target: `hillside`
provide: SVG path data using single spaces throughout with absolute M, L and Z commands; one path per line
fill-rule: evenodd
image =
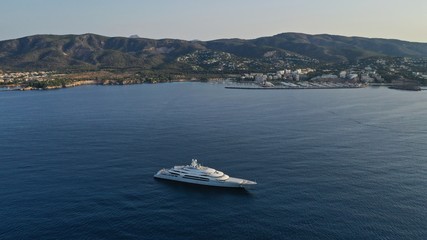
M 364 38 L 360 37 L 348 37 L 329 35 L 312 35 L 297 33 L 284 33 L 269 37 L 263 37 L 251 40 L 235 39 L 224 39 L 209 41 L 189 41 L 173 39 L 164 39 L 158 40 L 141 38 L 107 37 L 93 34 L 73 35 L 37 35 L 0 42 L 0 69 L 47 69 L 51 70 L 60 69 L 96 70 L 101 69 L 144 69 L 186 71 L 242 71 L 250 69 L 263 69 L 275 67 L 284 67 L 290 64 L 328 63 L 350 62 L 360 59 L 376 56 L 405 57 L 427 57 L 427 43 L 416 43 L 397 40 Z

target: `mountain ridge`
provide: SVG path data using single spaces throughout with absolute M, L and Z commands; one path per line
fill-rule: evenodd
M 332 63 L 351 62 L 372 57 L 427 57 L 427 43 L 412 42 L 395 39 L 353 37 L 325 34 L 319 34 L 313 35 L 301 33 L 290 32 L 252 39 L 241 39 L 235 38 L 204 41 L 190 41 L 170 38 L 158 39 L 122 37 L 109 37 L 91 33 L 58 35 L 48 34 L 39 34 L 16 39 L 0 41 L 0 69 L 110 69 L 127 69 L 131 68 L 160 70 L 169 69 L 188 71 L 212 71 L 212 69 L 222 69 L 241 71 L 256 68 L 262 69 L 276 62 L 284 63 L 280 67 L 289 64 Z M 242 66 L 240 69 L 231 65 Z

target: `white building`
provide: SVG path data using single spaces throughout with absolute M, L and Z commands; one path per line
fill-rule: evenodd
M 338 76 L 333 74 L 325 74 L 321 76 L 323 77 L 322 78 L 334 79 L 338 78 Z
M 255 82 L 257 83 L 261 83 L 266 81 L 267 79 L 267 75 L 261 74 L 257 75 L 255 77 Z
M 300 74 L 307 74 L 311 72 L 314 72 L 315 70 L 316 69 L 306 68 L 304 69 L 300 69 Z
M 354 80 L 357 78 L 358 78 L 358 74 L 352 73 L 350 73 L 347 77 L 349 78 L 347 79 Z
M 370 74 L 365 74 L 367 73 L 361 75 L 361 81 L 366 82 L 372 82 L 375 80 L 368 75 Z
M 267 81 L 263 83 L 262 86 L 267 87 L 275 87 L 273 86 L 275 85 L 270 82 Z

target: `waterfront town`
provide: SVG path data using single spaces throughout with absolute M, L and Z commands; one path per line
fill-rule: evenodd
M 189 74 L 176 73 L 172 74 L 147 74 L 143 71 L 133 72 L 91 71 L 83 72 L 32 71 L 5 71 L 0 69 L 0 85 L 1 89 L 18 90 L 53 89 L 93 84 L 110 85 L 121 85 L 141 83 L 152 83 L 178 81 L 219 80 L 230 79 L 236 84 L 252 84 L 261 87 L 302 88 L 359 87 L 371 85 L 383 85 L 387 86 L 402 85 L 427 85 L 427 58 L 388 58 L 363 59 L 354 64 L 324 65 L 313 63 L 308 67 L 299 68 L 296 64 L 291 68 L 283 68 L 279 69 L 275 65 L 276 71 L 264 72 L 237 71 L 237 73 L 230 70 L 226 71 L 222 68 L 207 75 L 199 74 L 195 71 Z M 215 59 L 219 56 L 213 56 L 213 59 L 208 59 L 207 63 L 218 64 L 220 59 Z M 197 70 L 198 65 L 192 67 Z M 228 61 L 227 66 L 231 66 Z

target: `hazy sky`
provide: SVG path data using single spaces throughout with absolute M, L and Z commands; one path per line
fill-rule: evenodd
M 16 38 L 37 34 L 69 34 L 94 33 L 109 36 L 126 36 L 137 34 L 142 37 L 153 38 L 177 38 L 191 40 L 195 39 L 208 40 L 222 38 L 243 38 L 247 39 L 273 35 L 284 32 L 298 32 L 314 34 L 325 33 L 349 36 L 355 36 L 391 38 L 422 42 L 427 42 L 427 0 L 239 0 L 83 0 L 0 0 L 0 40 Z

